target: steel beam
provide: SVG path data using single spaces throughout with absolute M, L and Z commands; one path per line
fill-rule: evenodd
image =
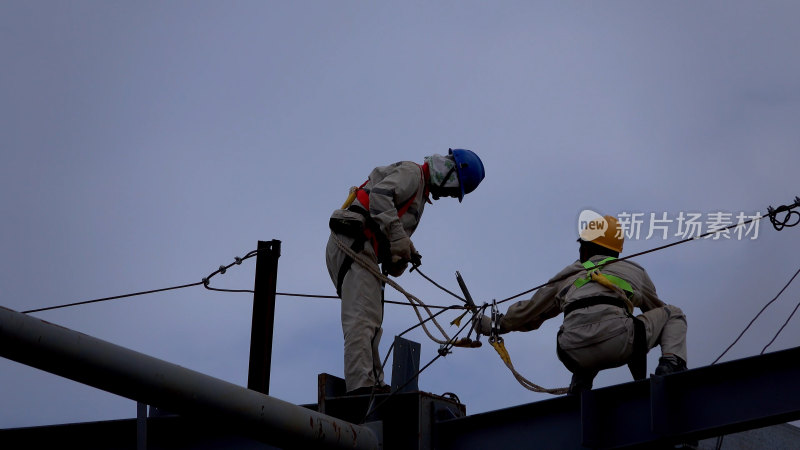
M 515 448 L 568 449 L 581 448 L 581 428 L 579 398 L 575 396 L 566 396 L 558 398 L 532 403 L 440 422 L 434 428 L 434 434 L 437 438 L 436 449 L 472 450 Z
M 128 398 L 147 404 L 154 404 L 187 417 L 215 418 L 245 435 L 272 445 L 287 448 L 341 448 L 374 449 L 379 447 L 378 438 L 370 429 L 328 416 L 210 376 L 196 372 L 12 310 L 0 307 L 0 356 Z
M 694 433 L 705 437 L 725 433 L 730 433 L 800 419 L 800 347 L 729 362 L 692 371 L 675 374 L 667 377 L 653 377 L 651 384 L 653 430 L 659 435 L 676 435 Z
M 542 448 L 652 448 L 707 438 L 800 419 L 800 347 L 691 370 L 662 377 L 653 376 L 649 379 L 584 392 L 579 396 L 567 396 L 442 422 L 437 425 L 438 447 L 443 449 L 500 448 L 523 442 Z

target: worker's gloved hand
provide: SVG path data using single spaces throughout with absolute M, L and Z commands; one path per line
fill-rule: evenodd
M 406 235 L 390 242 L 391 263 L 406 262 L 411 260 L 411 250 L 413 247 L 411 240 Z
M 402 275 L 408 266 L 408 261 L 398 261 L 394 262 L 383 262 L 383 271 L 394 277 L 398 277 Z
M 480 316 L 476 316 L 473 320 L 473 328 L 475 332 L 487 336 L 489 336 L 491 332 L 491 317 L 481 314 Z

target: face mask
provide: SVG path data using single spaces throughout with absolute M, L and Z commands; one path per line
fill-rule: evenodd
M 455 163 L 452 156 L 444 156 L 437 154 L 425 157 L 425 161 L 428 165 L 430 172 L 430 183 L 434 190 L 458 190 L 459 186 L 458 177 L 455 168 Z

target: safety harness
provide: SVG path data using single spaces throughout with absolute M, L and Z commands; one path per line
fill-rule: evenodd
M 365 216 L 368 226 L 364 230 L 364 234 L 366 238 L 372 245 L 376 255 L 380 255 L 379 250 L 385 250 L 386 246 L 379 245 L 379 241 L 384 241 L 385 238 L 369 215 L 369 191 L 363 188 L 366 182 L 357 190 L 356 197 L 363 208 L 356 205 L 351 205 L 348 209 L 354 212 L 357 212 Z M 412 197 L 401 206 L 397 211 L 398 218 L 402 218 L 414 201 L 416 197 L 416 192 Z
M 644 322 L 633 316 L 633 305 L 632 300 L 634 293 L 633 289 L 629 282 L 614 275 L 600 273 L 601 266 L 617 258 L 608 257 L 596 264 L 588 260 L 582 264 L 587 271 L 587 275 L 574 281 L 573 286 L 578 289 L 590 282 L 596 282 L 621 295 L 613 297 L 607 296 L 599 296 L 580 299 L 569 303 L 564 309 L 564 318 L 574 310 L 602 304 L 621 307 L 627 316 L 633 319 L 634 333 L 633 352 L 628 362 L 628 366 L 634 379 L 638 380 L 646 378 L 646 362 L 647 346 Z M 573 372 L 582 370 L 578 364 L 562 350 L 559 344 L 557 348 L 558 355 L 567 368 Z
M 628 282 L 623 279 L 613 275 L 600 273 L 599 271 L 602 266 L 608 262 L 617 259 L 613 257 L 607 257 L 595 265 L 592 261 L 588 260 L 582 264 L 587 271 L 586 277 L 576 279 L 573 284 L 575 288 L 579 288 L 592 281 L 597 282 L 615 291 L 618 287 L 625 295 L 626 299 L 630 301 L 634 294 L 632 286 Z M 630 308 L 625 308 L 632 314 L 632 303 Z
M 369 195 L 369 190 L 364 187 L 371 180 L 367 179 L 359 188 L 351 188 L 349 195 L 342 208 L 360 214 L 364 216 L 366 225 L 363 229 L 363 233 L 358 236 L 350 236 L 356 238 L 350 248 L 357 253 L 361 251 L 365 242 L 370 242 L 379 262 L 386 260 L 389 245 L 388 240 L 379 227 L 371 217 L 369 211 L 370 204 Z M 337 295 L 341 296 L 341 287 L 345 276 L 354 261 L 351 257 L 346 256 L 339 270 L 337 280 Z M 398 218 L 402 218 L 417 198 L 418 190 L 397 209 Z M 417 166 L 420 168 L 421 184 L 420 189 L 424 189 L 423 196 L 427 200 L 429 192 L 425 179 L 427 164 Z M 362 206 L 352 204 L 356 198 Z

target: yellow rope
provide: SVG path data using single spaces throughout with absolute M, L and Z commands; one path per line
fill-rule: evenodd
M 534 392 L 551 394 L 556 395 L 562 395 L 568 393 L 568 387 L 549 389 L 538 385 L 528 380 L 519 373 L 514 367 L 511 361 L 510 356 L 506 348 L 502 339 L 498 339 L 490 342 L 495 349 L 505 364 L 509 369 L 520 384 L 527 389 Z
M 463 313 L 450 322 L 451 325 L 460 326 L 461 322 L 461 321 L 470 311 L 468 310 Z
M 618 297 L 622 299 L 626 306 L 628 313 L 633 314 L 633 305 L 626 295 L 625 292 L 613 283 L 603 274 L 596 271 L 590 272 L 592 281 L 598 282 L 600 284 L 606 287 L 616 293 Z
M 352 186 L 349 191 L 348 197 L 342 206 L 341 209 L 347 209 L 352 204 L 355 199 L 357 195 L 358 188 L 356 186 Z

